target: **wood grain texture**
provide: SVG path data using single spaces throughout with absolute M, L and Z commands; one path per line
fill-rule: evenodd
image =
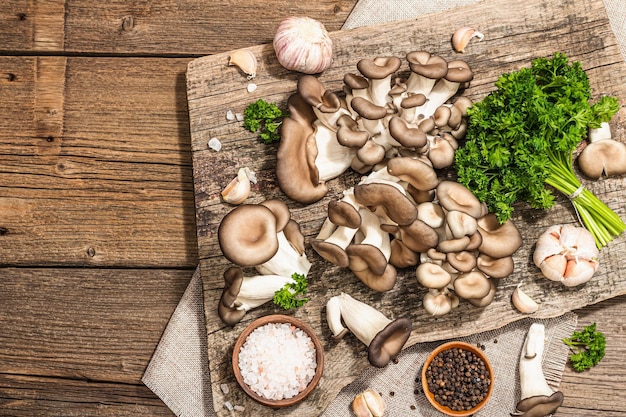
M 99 269 L 3 268 L 0 296 L 0 416 L 71 415 L 171 415 L 162 402 L 141 383 L 141 378 L 165 327 L 186 288 L 193 272 L 189 270 Z
M 74 265 L 172 267 L 196 267 L 195 221 L 184 73 L 188 59 L 143 59 L 36 57 L 0 57 L 0 72 L 13 74 L 11 81 L 0 82 L 0 95 L 8 99 L 0 101 L 0 112 L 6 115 L 0 122 L 0 150 L 2 165 L 0 176 L 0 225 L 5 231 L 0 238 L 1 263 L 7 265 Z
M 275 147 L 262 145 L 256 138 L 243 130 L 240 123 L 226 121 L 225 114 L 227 108 L 239 113 L 251 102 L 259 98 L 276 102 L 284 109 L 287 97 L 294 91 L 298 75 L 278 67 L 270 44 L 249 48 L 259 58 L 260 64 L 255 82 L 260 87 L 250 95 L 245 90 L 247 81 L 237 69 L 227 66 L 228 53 L 201 58 L 190 62 L 187 78 L 194 170 L 199 250 L 204 287 L 210 362 L 217 410 L 224 400 L 217 387 L 224 382 L 233 383 L 232 373 L 227 365 L 235 338 L 249 319 L 276 311 L 272 306 L 265 306 L 249 314 L 245 321 L 232 328 L 225 327 L 217 317 L 216 308 L 223 285 L 221 274 L 228 264 L 220 255 L 216 234 L 220 219 L 233 208 L 220 202 L 220 191 L 236 174 L 238 168 L 246 166 L 255 171 L 259 180 L 248 201 L 252 203 L 268 198 L 285 199 L 308 238 L 316 234 L 324 218 L 327 202 L 355 183 L 356 175 L 349 174 L 328 183 L 331 192 L 321 201 L 307 207 L 287 200 L 277 188 L 273 171 Z M 450 34 L 457 28 L 471 22 L 485 34 L 485 41 L 473 43 L 463 57 L 472 67 L 475 77 L 465 95 L 478 100 L 494 88 L 493 83 L 500 74 L 528 65 L 534 57 L 551 55 L 555 51 L 564 51 L 572 60 L 580 60 L 590 76 L 594 96 L 609 94 L 625 100 L 626 69 L 601 1 L 548 3 L 536 0 L 522 3 L 504 0 L 494 0 L 446 12 L 445 16 L 427 16 L 414 20 L 334 33 L 334 65 L 319 78 L 331 91 L 340 91 L 343 73 L 354 72 L 357 59 L 382 55 L 404 56 L 409 50 L 424 49 L 450 59 L 455 56 L 449 45 Z M 565 198 L 560 198 L 557 207 L 545 212 L 531 210 L 525 205 L 517 205 L 513 220 L 521 230 L 525 244 L 515 255 L 516 273 L 499 282 L 495 301 L 488 308 L 476 309 L 464 303 L 451 314 L 438 318 L 427 317 L 420 304 L 425 290 L 416 285 L 412 270 L 401 271 L 397 286 L 386 294 L 375 294 L 367 289 L 349 272 L 329 265 L 308 248 L 313 267 L 310 275 L 312 300 L 293 315 L 307 321 L 321 335 L 326 347 L 326 371 L 318 389 L 310 400 L 290 410 L 282 411 L 283 415 L 302 415 L 325 407 L 338 391 L 367 366 L 365 348 L 351 336 L 338 343 L 331 340 L 324 318 L 324 304 L 329 297 L 343 291 L 376 306 L 389 317 L 408 316 L 413 320 L 414 330 L 408 344 L 461 336 L 499 327 L 521 317 L 510 304 L 511 291 L 521 279 L 526 279 L 526 291 L 542 305 L 536 317 L 550 317 L 626 293 L 623 258 L 626 248 L 623 236 L 602 251 L 601 267 L 595 279 L 582 289 L 567 289 L 543 279 L 531 261 L 533 243 L 548 225 L 565 222 L 576 223 L 576 218 Z M 626 218 L 623 193 L 625 178 L 616 178 L 587 185 L 622 217 Z M 624 123 L 626 111 L 623 107 L 612 123 L 614 138 L 625 141 Z M 217 136 L 225 145 L 218 154 L 207 149 L 207 140 Z M 263 415 L 268 411 L 257 408 L 254 415 Z M 247 408 L 256 406 L 242 396 Z M 507 8 L 507 16 L 500 16 L 499 11 Z M 429 24 L 435 18 L 439 25 Z
M 173 0 L 150 1 L 144 0 L 131 2 L 120 0 L 97 2 L 90 0 L 61 0 L 47 1 L 7 0 L 0 5 L 0 50 L 21 51 L 54 51 L 59 52 L 138 55 L 203 55 L 223 52 L 245 46 L 270 42 L 280 20 L 290 15 L 304 15 L 321 20 L 330 31 L 339 30 L 357 0 L 301 2 L 287 2 L 280 0 L 259 0 L 240 2 L 229 0 L 210 1 L 192 0 L 181 2 Z

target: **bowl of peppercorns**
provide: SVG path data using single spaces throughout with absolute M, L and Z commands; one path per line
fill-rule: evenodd
M 487 357 L 483 351 L 474 345 L 463 342 L 453 341 L 441 345 L 431 352 L 423 365 L 421 377 L 423 391 L 430 403 L 439 411 L 450 416 L 469 416 L 477 412 L 485 406 L 490 398 L 494 388 L 492 367 Z

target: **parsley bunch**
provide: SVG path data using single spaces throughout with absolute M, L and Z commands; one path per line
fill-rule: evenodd
M 581 372 L 594 366 L 603 358 L 605 354 L 606 340 L 604 334 L 596 329 L 596 322 L 591 325 L 587 326 L 581 331 L 575 331 L 570 338 L 563 339 L 563 342 L 571 348 L 572 352 L 569 357 L 569 359 L 573 367 L 577 372 Z
M 287 114 L 278 108 L 276 104 L 267 102 L 262 99 L 260 99 L 247 106 L 244 112 L 244 128 L 252 132 L 259 132 L 259 136 L 264 143 L 269 144 L 280 141 L 280 127 L 283 119 Z
M 550 185 L 570 198 L 583 224 L 593 235 L 600 249 L 626 229 L 626 224 L 612 211 L 587 189 L 579 189 L 581 184 L 572 169 L 572 153 L 591 128 L 598 128 L 602 122 L 607 122 L 619 109 L 619 102 L 613 97 L 603 97 L 594 104 L 590 105 L 591 91 L 588 78 L 579 61 L 570 64 L 565 54 L 555 53 L 552 58 L 540 58 L 532 61 L 531 67 L 501 75 L 494 85 L 498 88 L 468 110 L 468 129 L 465 144 L 455 153 L 455 165 L 459 181 L 474 193 L 479 200 L 486 202 L 490 211 L 503 223 L 511 217 L 514 202 L 525 201 L 533 208 L 547 209 L 555 204 L 554 196 L 545 184 Z
M 291 277 L 294 281 L 293 283 L 289 283 L 279 290 L 274 293 L 273 302 L 279 306 L 286 310 L 300 307 L 310 300 L 307 298 L 298 297 L 307 293 L 308 287 L 308 282 L 306 278 L 303 274 L 293 273 Z

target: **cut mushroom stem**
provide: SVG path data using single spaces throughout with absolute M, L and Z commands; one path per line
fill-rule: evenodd
M 410 335 L 411 329 L 411 321 L 406 318 L 399 318 L 395 320 L 391 320 L 373 307 L 355 299 L 346 293 L 342 293 L 329 299 L 327 303 L 327 320 L 333 334 L 341 334 L 341 328 L 337 325 L 342 319 L 347 328 L 363 343 L 368 346 L 368 360 L 374 367 L 384 367 L 400 353 Z
M 563 394 L 559 391 L 553 391 L 547 383 L 542 368 L 542 361 L 545 343 L 545 326 L 541 323 L 533 323 L 530 327 L 523 346 L 520 358 L 519 368 L 521 391 L 521 399 L 516 407 L 516 411 L 510 415 L 521 417 L 545 417 L 554 413 L 563 401 Z
M 294 246 L 287 238 L 282 231 L 277 233 L 278 245 L 278 250 L 274 256 L 267 261 L 261 264 L 256 266 L 257 271 L 262 274 L 271 275 L 291 276 L 294 272 L 300 274 L 307 276 L 312 264 L 307 258 L 305 253 L 297 250 Z

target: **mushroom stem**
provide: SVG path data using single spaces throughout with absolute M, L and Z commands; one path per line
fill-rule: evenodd
M 333 339 L 341 339 L 349 330 L 343 326 L 341 319 L 342 318 L 341 311 L 341 301 L 339 297 L 332 297 L 327 301 L 326 308 L 326 313 L 327 323 L 332 333 Z
M 324 182 L 337 177 L 347 170 L 350 166 L 357 151 L 356 149 L 344 146 L 339 143 L 334 132 L 317 120 L 313 123 L 315 130 L 315 141 L 318 153 L 315 159 L 315 165 L 319 172 L 319 181 Z
M 347 328 L 365 345 L 369 346 L 374 337 L 391 322 L 386 316 L 374 308 L 367 304 L 357 300 L 345 293 L 341 294 L 330 299 L 336 298 L 340 307 L 340 311 L 341 317 Z
M 306 276 L 311 268 L 311 263 L 307 258 L 304 252 L 301 253 L 296 250 L 286 237 L 282 231 L 277 233 L 278 245 L 278 250 L 275 255 L 263 264 L 256 266 L 258 272 L 265 275 L 277 275 L 290 277 L 294 273 L 302 274 Z
M 275 292 L 281 289 L 287 284 L 296 282 L 289 276 L 269 275 L 256 275 L 249 277 L 243 277 L 241 288 L 234 304 L 238 310 L 248 311 L 272 300 Z
M 512 416 L 529 417 L 544 417 L 550 415 L 562 404 L 563 396 L 561 392 L 556 392 L 551 389 L 547 383 L 542 368 L 542 361 L 545 343 L 545 326 L 541 323 L 533 323 L 530 327 L 523 346 L 520 358 L 519 368 L 521 391 L 521 398 L 516 407 L 516 412 L 511 414 Z
M 612 139 L 612 134 L 610 128 L 609 122 L 602 122 L 599 128 L 590 128 L 588 134 L 588 138 L 590 143 L 599 142 L 597 141 L 608 139 Z
M 380 220 L 378 216 L 370 210 L 366 208 L 361 208 L 359 211 L 362 221 L 359 231 L 363 234 L 364 239 L 356 243 L 363 245 L 370 245 L 379 249 L 388 261 L 391 253 L 390 237 L 388 233 L 384 232 L 380 227 Z

